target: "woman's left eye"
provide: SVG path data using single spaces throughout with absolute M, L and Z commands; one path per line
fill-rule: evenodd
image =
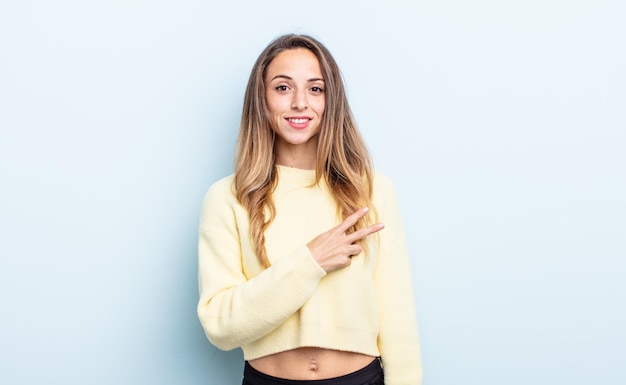
M 313 87 L 311 87 L 311 91 L 318 93 L 322 93 L 324 91 L 321 87 L 315 86 Z

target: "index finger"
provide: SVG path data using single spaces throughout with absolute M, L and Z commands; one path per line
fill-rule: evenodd
M 369 211 L 369 208 L 365 207 L 360 209 L 346 218 L 343 222 L 336 227 L 339 232 L 344 233 L 358 222 L 358 220 L 365 216 Z

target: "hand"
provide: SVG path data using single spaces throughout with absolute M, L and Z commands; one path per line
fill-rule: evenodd
M 385 227 L 382 223 L 377 223 L 361 229 L 350 234 L 346 234 L 346 231 L 352 227 L 360 219 L 369 212 L 369 208 L 363 208 L 346 218 L 342 223 L 328 231 L 321 234 L 307 244 L 312 256 L 323 269 L 328 273 L 350 265 L 352 256 L 359 254 L 362 250 L 362 246 L 358 242 L 371 234 L 376 233 Z

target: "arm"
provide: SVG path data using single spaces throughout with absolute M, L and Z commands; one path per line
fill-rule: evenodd
M 385 372 L 385 383 L 389 385 L 413 385 L 422 384 L 422 370 L 418 331 L 409 261 L 404 230 L 393 187 L 388 180 L 378 175 L 375 193 L 380 220 L 385 224 L 385 230 L 380 233 L 380 249 L 375 274 L 375 279 L 380 317 L 380 331 L 378 341 Z
M 319 281 L 326 273 L 313 258 L 305 245 L 278 260 L 270 267 L 249 280 L 244 273 L 242 248 L 248 247 L 248 233 L 240 235 L 236 212 L 238 203 L 230 191 L 230 180 L 223 180 L 214 185 L 206 194 L 202 209 L 200 223 L 199 252 L 199 272 L 200 300 L 198 306 L 198 316 L 209 340 L 220 349 L 229 350 L 256 340 L 270 332 L 281 324 L 302 306 L 315 290 Z

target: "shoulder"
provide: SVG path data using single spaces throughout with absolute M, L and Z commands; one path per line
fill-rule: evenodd
M 222 178 L 212 184 L 208 190 L 206 194 L 234 194 L 234 189 L 233 185 L 234 179 L 234 174 L 230 175 Z
M 391 179 L 387 175 L 375 170 L 373 180 L 373 194 L 374 200 L 384 200 L 391 197 L 391 198 L 395 197 L 395 190 L 394 185 Z
M 207 191 L 204 197 L 204 205 L 220 205 L 231 202 L 236 202 L 236 198 L 234 188 L 234 174 L 230 175 L 222 178 L 212 184 Z
M 380 172 L 375 172 L 373 187 L 373 203 L 377 210 L 380 219 L 386 222 L 396 219 L 400 214 L 399 212 L 398 201 L 395 187 L 390 177 Z
M 219 227 L 232 224 L 235 220 L 235 213 L 239 205 L 234 192 L 233 179 L 232 175 L 221 179 L 212 184 L 206 193 L 203 200 L 200 218 L 200 227 L 202 231 L 206 231 L 210 229 L 214 230 Z
M 393 184 L 391 178 L 389 177 L 385 174 L 377 170 L 374 170 L 373 175 L 373 181 L 374 189 L 379 188 L 393 188 Z
M 224 177 L 218 180 L 211 185 L 208 192 L 232 192 L 233 183 L 235 179 L 235 174 L 231 174 L 229 175 Z

